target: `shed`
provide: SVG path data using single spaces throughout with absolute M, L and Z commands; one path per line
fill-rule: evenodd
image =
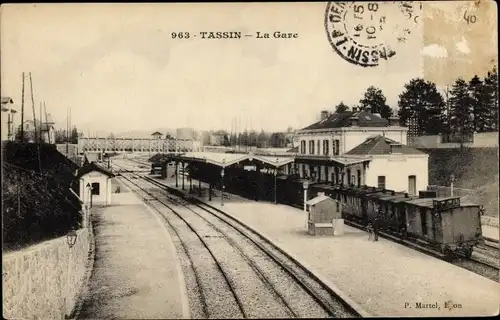
M 76 177 L 79 181 L 79 193 L 80 199 L 86 204 L 95 205 L 110 205 L 111 203 L 112 185 L 110 179 L 116 176 L 113 173 L 94 162 L 86 162 L 82 167 L 77 170 Z
M 331 198 L 325 195 L 324 192 L 320 192 L 316 197 L 306 202 L 309 207 L 308 226 L 308 233 L 314 235 L 332 235 L 337 234 L 335 231 L 334 225 L 338 225 L 339 220 L 341 220 L 341 214 L 338 201 Z

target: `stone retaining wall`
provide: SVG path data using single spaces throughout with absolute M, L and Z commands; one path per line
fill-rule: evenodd
M 83 228 L 77 231 L 77 240 L 74 246 L 70 249 L 65 236 L 38 244 L 20 251 L 10 253 L 3 255 L 3 316 L 7 319 L 64 319 L 65 315 L 69 315 L 74 307 L 76 299 L 81 289 L 84 281 L 89 249 L 89 228 Z

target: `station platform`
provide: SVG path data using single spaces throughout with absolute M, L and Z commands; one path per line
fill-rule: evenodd
M 499 238 L 499 228 L 497 227 L 485 225 L 482 225 L 482 233 L 484 237 L 486 237 L 498 240 Z
M 308 234 L 306 224 L 307 214 L 303 211 L 289 206 L 248 200 L 235 195 L 229 195 L 222 207 L 220 197 L 212 197 L 212 201 L 208 201 L 208 191 L 204 190 L 202 200 L 208 204 L 233 216 L 271 240 L 306 266 L 321 278 L 333 284 L 374 317 L 384 316 L 389 317 L 422 317 L 491 316 L 499 314 L 500 284 L 471 272 L 407 247 L 382 238 L 377 242 L 369 241 L 367 232 L 345 225 L 343 236 L 314 237 Z M 162 183 L 175 188 L 175 179 L 157 179 Z M 189 191 L 189 184 L 185 183 L 185 192 Z M 193 181 L 193 186 L 198 186 L 198 181 Z M 207 188 L 206 184 L 202 184 L 202 188 Z M 177 188 L 181 190 L 181 182 Z
M 93 207 L 92 218 L 96 248 L 94 265 L 88 289 L 79 318 L 104 319 L 178 319 L 190 317 L 188 299 L 183 274 L 172 239 L 160 218 L 141 201 L 126 185 L 117 179 L 111 179 L 114 187 L 120 186 L 120 193 L 112 193 L 112 205 L 105 207 Z

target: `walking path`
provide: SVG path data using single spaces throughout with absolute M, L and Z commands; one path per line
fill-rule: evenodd
M 203 201 L 239 219 L 273 241 L 283 249 L 298 258 L 298 260 L 310 266 L 313 271 L 334 284 L 369 313 L 375 316 L 485 316 L 499 314 L 500 284 L 459 267 L 382 238 L 377 242 L 368 241 L 368 233 L 345 225 L 345 235 L 330 237 L 313 237 L 306 233 L 306 216 L 304 212 L 289 206 L 251 201 L 232 195 L 221 208 L 220 197 L 212 198 L 211 202 L 207 201 L 208 196 L 205 189 Z M 158 180 L 175 188 L 175 179 Z M 198 185 L 197 181 L 193 181 L 193 185 Z
M 174 319 L 189 318 L 189 308 L 182 271 L 171 239 L 161 220 L 134 194 L 120 182 L 121 192 L 112 194 L 112 206 L 98 208 L 94 208 L 92 220 L 94 225 L 95 241 L 96 246 L 95 261 L 87 295 L 80 316 L 82 318 L 102 319 L 106 318 L 125 319 L 140 319 L 169 318 Z

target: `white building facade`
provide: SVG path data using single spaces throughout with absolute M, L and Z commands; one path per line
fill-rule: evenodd
M 379 115 L 364 111 L 343 112 L 330 115 L 324 110 L 321 115 L 321 120 L 299 131 L 300 142 L 295 161 L 295 172 L 303 178 L 321 182 L 359 186 L 364 185 L 417 194 L 419 190 L 426 190 L 428 183 L 428 155 L 418 150 L 407 146 L 407 128 L 400 126 L 397 118 L 383 119 Z
M 112 204 L 112 185 L 111 180 L 114 176 L 112 173 L 92 162 L 83 165 L 77 172 L 77 178 L 79 181 L 79 195 L 84 204 L 89 205 L 102 205 L 106 206 Z

